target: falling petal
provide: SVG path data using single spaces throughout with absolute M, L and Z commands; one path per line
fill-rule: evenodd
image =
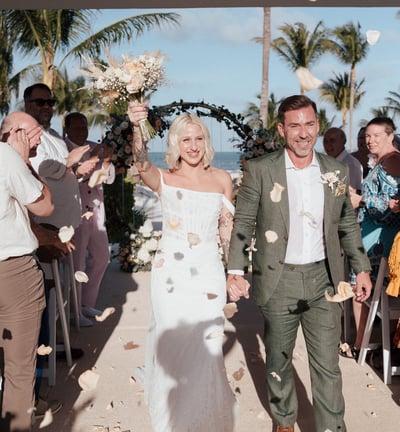
M 271 230 L 267 230 L 265 233 L 265 237 L 267 242 L 270 243 L 275 243 L 277 241 L 278 237 L 277 233 Z
M 84 213 L 83 213 L 81 217 L 87 219 L 85 220 L 89 220 L 93 215 L 93 212 L 89 211 L 88 211 Z
M 269 374 L 279 382 L 281 382 L 281 378 L 276 372 L 272 372 Z
M 162 258 L 160 259 L 159 259 L 153 263 L 154 267 L 157 268 L 161 268 L 164 264 L 165 260 Z
M 327 301 L 334 302 L 341 302 L 346 300 L 355 296 L 355 295 L 350 284 L 350 283 L 344 281 L 340 281 L 337 287 L 337 293 L 332 296 L 329 295 L 327 291 L 325 291 L 325 297 Z
M 43 418 L 39 425 L 39 429 L 45 428 L 46 427 L 50 425 L 53 421 L 53 415 L 51 409 L 49 409 L 51 408 L 47 409 Z
M 210 300 L 212 300 L 218 297 L 218 295 L 214 293 L 207 293 L 207 298 Z
M 59 229 L 58 236 L 60 240 L 62 243 L 66 243 L 70 241 L 72 238 L 74 234 L 74 228 L 71 226 L 64 226 Z
M 233 317 L 237 312 L 238 311 L 237 304 L 233 302 L 226 304 L 223 309 L 226 319 L 229 319 Z
M 93 204 L 97 207 L 99 207 L 101 205 L 101 201 L 100 200 L 96 198 L 96 199 L 93 200 Z
M 173 230 L 179 227 L 180 225 L 180 221 L 178 220 L 170 220 L 166 222 L 168 223 L 167 224 L 169 228 Z
M 183 193 L 182 192 L 178 190 L 176 193 L 178 199 L 181 200 L 182 200 L 183 196 Z
M 98 169 L 100 170 L 95 170 L 92 174 L 88 182 L 88 187 L 93 188 L 98 185 L 102 184 L 105 180 L 106 181 L 109 175 L 108 170 L 104 169 Z
M 89 279 L 86 273 L 82 271 L 76 271 L 75 273 L 75 277 L 76 281 L 77 281 L 81 283 L 86 283 L 90 280 Z
M 114 408 L 114 404 L 112 400 L 106 407 L 106 410 L 110 410 Z
M 99 375 L 93 371 L 91 370 L 87 370 L 81 374 L 78 379 L 78 382 L 80 386 L 83 390 L 88 391 L 95 389 L 97 385 L 99 379 Z
M 190 247 L 198 245 L 200 242 L 201 244 L 201 240 L 198 234 L 194 233 L 189 233 L 188 232 L 187 237 Z
M 285 187 L 284 187 L 278 183 L 274 183 L 274 185 L 272 191 L 271 190 L 270 195 L 271 201 L 276 203 L 281 201 L 282 193 L 285 189 Z
M 307 68 L 301 67 L 295 71 L 302 91 L 309 91 L 315 89 L 319 87 L 324 83 L 320 80 L 313 76 Z
M 41 344 L 37 349 L 37 354 L 40 355 L 49 355 L 52 351 L 53 350 L 52 347 L 48 346 L 46 346 L 43 344 Z
M 102 322 L 106 319 L 111 315 L 115 313 L 115 308 L 113 307 L 109 307 L 104 309 L 101 315 L 97 315 L 95 316 L 95 320 L 98 322 Z
M 380 31 L 376 30 L 368 30 L 366 33 L 367 38 L 367 42 L 371 45 L 375 45 L 378 41 L 380 37 Z
M 195 276 L 199 275 L 198 274 L 198 270 L 195 268 L 191 267 L 190 269 L 190 273 L 192 277 Z
M 179 261 L 183 260 L 184 256 L 184 254 L 180 252 L 176 252 L 175 254 L 174 252 L 174 256 L 175 260 Z
M 317 227 L 317 223 L 314 217 L 310 212 L 307 212 L 303 210 L 301 212 L 300 210 L 299 216 L 303 216 L 309 219 L 309 226 L 313 228 L 315 228 Z
M 240 367 L 242 368 L 240 368 L 232 374 L 233 378 L 237 381 L 238 381 L 242 379 L 244 375 L 244 368 Z
M 207 335 L 206 339 L 213 339 L 217 338 L 222 337 L 224 336 L 224 332 L 218 329 L 215 330 L 211 332 L 211 333 Z
M 130 350 L 135 349 L 139 347 L 139 345 L 134 343 L 131 341 L 129 342 L 128 342 L 124 345 L 124 349 L 126 350 Z

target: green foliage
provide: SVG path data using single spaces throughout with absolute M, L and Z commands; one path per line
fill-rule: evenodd
M 104 184 L 104 198 L 106 217 L 106 226 L 110 243 L 120 243 L 125 237 L 126 233 L 131 232 L 136 219 L 133 212 L 134 202 L 134 195 L 135 185 L 129 182 L 125 181 L 125 175 L 121 173 L 122 174 L 117 174 L 113 184 Z

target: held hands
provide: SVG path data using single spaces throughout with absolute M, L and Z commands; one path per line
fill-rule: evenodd
M 372 286 L 372 282 L 371 282 L 369 273 L 363 272 L 356 274 L 356 286 L 354 291 L 355 295 L 355 301 L 362 303 L 370 297 Z
M 248 281 L 244 277 L 240 275 L 229 274 L 227 279 L 226 286 L 227 292 L 231 301 L 236 302 L 242 297 L 249 299 L 249 291 L 250 285 Z
M 131 101 L 128 106 L 128 115 L 130 120 L 135 127 L 138 127 L 141 120 L 146 120 L 148 116 L 148 111 L 147 104 L 145 103 L 140 103 L 136 101 Z

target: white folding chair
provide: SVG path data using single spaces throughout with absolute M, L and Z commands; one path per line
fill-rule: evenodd
M 72 367 L 72 361 L 70 340 L 69 327 L 66 311 L 69 307 L 68 302 L 64 299 L 60 273 L 60 261 L 54 257 L 50 263 L 41 263 L 47 280 L 54 280 L 54 287 L 50 288 L 48 305 L 49 325 L 49 345 L 52 349 L 52 351 L 48 357 L 48 368 L 43 368 L 42 372 L 42 376 L 48 378 L 49 385 L 51 386 L 55 385 L 56 379 L 56 355 L 58 351 L 64 351 L 66 356 L 67 365 Z M 57 320 L 60 320 L 63 338 L 63 344 L 57 344 L 56 340 Z
M 380 263 L 378 273 L 371 300 L 365 303 L 369 308 L 368 316 L 359 355 L 358 364 L 362 365 L 365 363 L 366 355 L 368 351 L 382 345 L 383 351 L 383 380 L 385 384 L 390 384 L 392 375 L 400 375 L 400 367 L 392 366 L 391 361 L 391 348 L 390 325 L 390 320 L 400 318 L 400 298 L 389 297 L 386 293 L 386 286 L 385 279 L 389 274 L 389 268 L 387 258 L 382 257 Z M 381 335 L 382 337 L 381 344 L 374 343 L 370 343 L 370 340 L 374 322 L 376 317 L 381 318 Z

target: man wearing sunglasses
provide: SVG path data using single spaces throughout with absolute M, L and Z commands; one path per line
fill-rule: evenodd
M 41 224 L 46 224 L 46 227 L 52 226 L 56 232 L 63 226 L 73 226 L 76 230 L 81 222 L 81 201 L 77 176 L 85 175 L 85 165 L 79 165 L 79 169 L 74 171 L 72 166 L 78 166 L 78 163 L 86 152 L 90 150 L 89 146 L 80 147 L 69 152 L 65 142 L 51 126 L 51 122 L 55 100 L 51 90 L 48 86 L 42 83 L 37 83 L 25 89 L 24 94 L 25 111 L 37 120 L 42 128 L 41 143 L 38 147 L 36 156 L 30 158 L 30 163 L 33 168 L 46 183 L 49 187 L 53 196 L 54 210 L 50 216 L 44 217 L 35 217 L 35 233 L 41 244 L 47 234 Z M 84 354 L 80 348 L 72 348 L 71 353 L 73 358 L 79 358 Z M 36 397 L 39 397 L 40 378 L 36 390 Z M 46 327 L 48 323 L 44 322 L 42 330 L 46 334 Z

